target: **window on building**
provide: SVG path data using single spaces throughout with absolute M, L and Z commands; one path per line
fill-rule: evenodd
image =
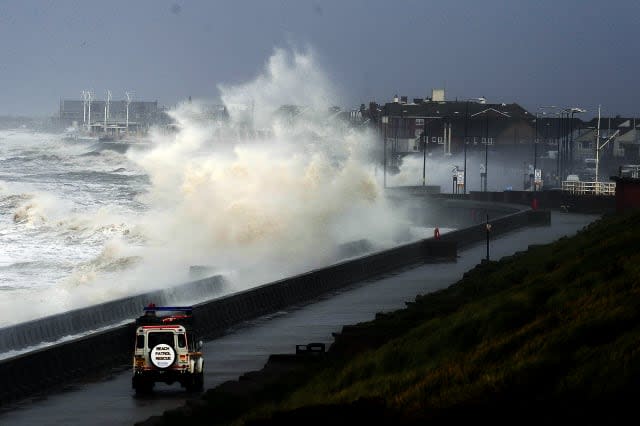
M 424 119 L 420 118 L 417 118 L 415 121 L 415 125 L 418 126 L 423 126 L 424 124 Z

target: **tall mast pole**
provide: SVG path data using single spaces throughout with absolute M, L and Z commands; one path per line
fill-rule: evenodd
M 85 90 L 82 91 L 83 105 L 83 126 L 86 126 L 86 119 L 87 99 L 87 95 Z
M 129 131 L 129 106 L 131 102 L 131 95 L 129 92 L 125 92 L 126 98 L 126 132 L 128 135 Z
M 88 128 L 88 132 L 91 133 L 91 104 L 93 95 L 91 91 L 89 91 L 87 92 L 88 104 L 88 118 L 87 116 L 88 121 L 87 124 Z
M 599 180 L 599 154 L 600 148 L 599 144 L 600 138 L 600 129 L 601 111 L 601 107 L 599 104 L 598 109 L 598 120 L 596 136 L 596 167 L 595 178 L 596 184 Z

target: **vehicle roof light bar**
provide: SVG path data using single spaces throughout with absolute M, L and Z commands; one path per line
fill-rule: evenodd
M 163 307 L 165 306 L 147 306 L 142 309 L 145 311 L 191 311 L 194 309 L 190 306 L 186 307 L 182 306 L 170 307 L 172 306 Z

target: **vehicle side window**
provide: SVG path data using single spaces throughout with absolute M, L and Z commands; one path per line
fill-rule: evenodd
M 179 348 L 185 348 L 186 346 L 186 339 L 184 334 L 178 334 L 177 337 L 177 343 Z
M 144 335 L 137 335 L 136 340 L 136 348 L 141 349 L 139 348 L 144 348 Z

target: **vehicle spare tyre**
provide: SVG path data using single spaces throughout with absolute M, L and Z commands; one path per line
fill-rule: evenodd
M 167 344 L 162 343 L 157 345 L 152 348 L 149 355 L 151 363 L 156 367 L 160 369 L 165 369 L 171 366 L 175 362 L 176 358 L 176 354 L 175 350 L 171 346 Z

